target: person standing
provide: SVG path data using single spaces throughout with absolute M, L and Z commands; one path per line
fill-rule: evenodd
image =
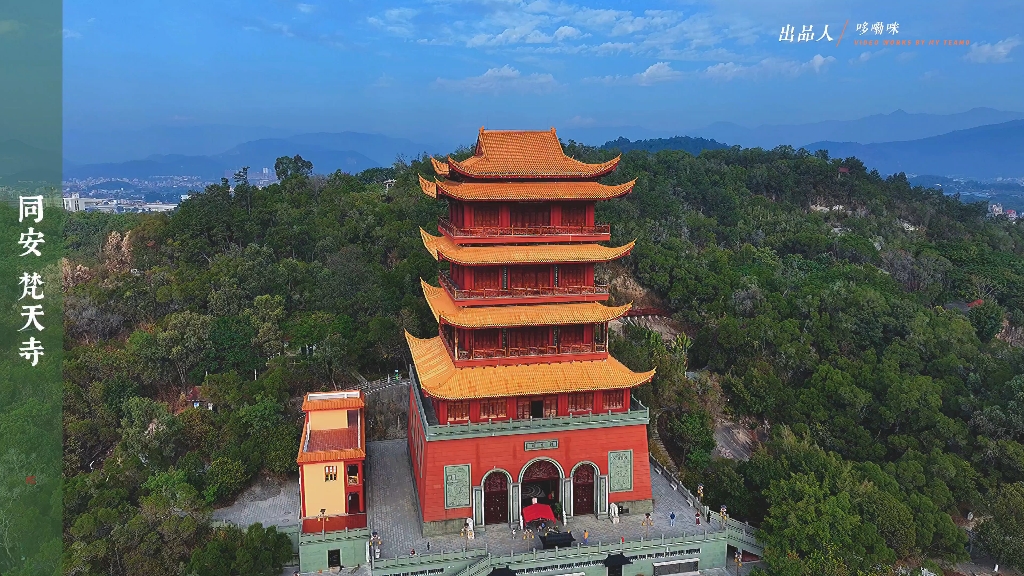
M 674 527 L 675 525 L 676 516 L 674 512 L 671 512 L 669 518 L 670 522 L 669 523 L 670 527 Z
M 701 525 L 701 515 L 699 511 L 698 510 L 695 514 L 695 520 L 697 526 Z
M 585 529 L 583 533 L 583 544 L 586 545 L 588 544 L 589 534 L 589 530 Z

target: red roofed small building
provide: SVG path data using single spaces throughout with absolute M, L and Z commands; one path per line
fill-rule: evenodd
M 439 288 L 423 282 L 424 296 L 440 328 L 436 337 L 421 339 L 406 333 L 413 362 L 408 439 L 425 534 L 459 531 L 469 517 L 479 526 L 519 523 L 522 509 L 536 501 L 564 512 L 565 516 L 607 513 L 611 502 L 636 513 L 652 510 L 647 434 L 648 410 L 631 398 L 631 389 L 650 380 L 655 372 L 634 373 L 608 354 L 608 323 L 629 311 L 630 305 L 607 307 L 608 287 L 595 283 L 594 265 L 629 255 L 633 242 L 612 248 L 598 243 L 610 240 L 609 225 L 595 223 L 595 202 L 628 195 L 635 182 L 607 186 L 597 180 L 615 170 L 620 158 L 590 165 L 565 156 L 555 131 L 491 131 L 480 129 L 474 156 L 462 161 L 433 159 L 435 179 L 419 179 L 424 194 L 447 201 L 448 213 L 438 221 L 438 237 L 421 230 L 424 247 L 448 268 L 439 273 Z
M 350 528 L 366 528 L 364 485 L 365 440 L 364 397 L 359 390 L 307 394 L 302 405 L 306 417 L 298 456 L 302 533 L 328 532 Z

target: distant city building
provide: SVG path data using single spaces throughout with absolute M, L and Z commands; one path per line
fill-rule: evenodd
M 387 179 L 389 180 L 385 180 L 383 184 L 384 184 L 385 190 L 389 190 L 396 184 L 396 180 L 394 179 Z
M 93 207 L 104 202 L 106 200 L 93 198 L 82 198 L 79 193 L 74 193 L 69 197 L 63 197 L 64 210 L 72 212 L 84 211 L 91 207 Z
M 122 200 L 114 198 L 101 198 L 81 197 L 79 193 L 73 193 L 68 196 L 63 197 L 63 204 L 66 211 L 71 212 L 78 212 L 82 211 L 91 212 L 118 213 L 161 212 L 169 212 L 175 210 L 178 205 L 160 202 L 150 203 L 139 200 Z
M 1018 217 L 1017 211 L 1013 209 L 1006 209 L 1005 213 L 1008 219 L 1012 221 L 1016 221 Z
M 1003 214 L 1003 209 L 1002 205 L 998 203 L 994 203 L 989 205 L 988 212 L 990 216 L 997 216 Z

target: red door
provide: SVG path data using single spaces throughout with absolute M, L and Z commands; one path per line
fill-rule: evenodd
M 508 480 L 505 474 L 500 472 L 493 472 L 489 474 L 484 483 L 484 524 L 500 524 L 509 522 L 508 513 Z
M 594 512 L 594 469 L 592 465 L 584 464 L 578 467 L 573 475 L 573 512 L 574 516 L 578 515 L 591 514 Z

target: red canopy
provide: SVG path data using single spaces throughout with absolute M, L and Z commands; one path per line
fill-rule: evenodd
M 547 505 L 538 503 L 526 507 L 522 510 L 523 520 L 526 523 L 541 519 L 549 520 L 554 523 L 556 519 L 551 507 Z

